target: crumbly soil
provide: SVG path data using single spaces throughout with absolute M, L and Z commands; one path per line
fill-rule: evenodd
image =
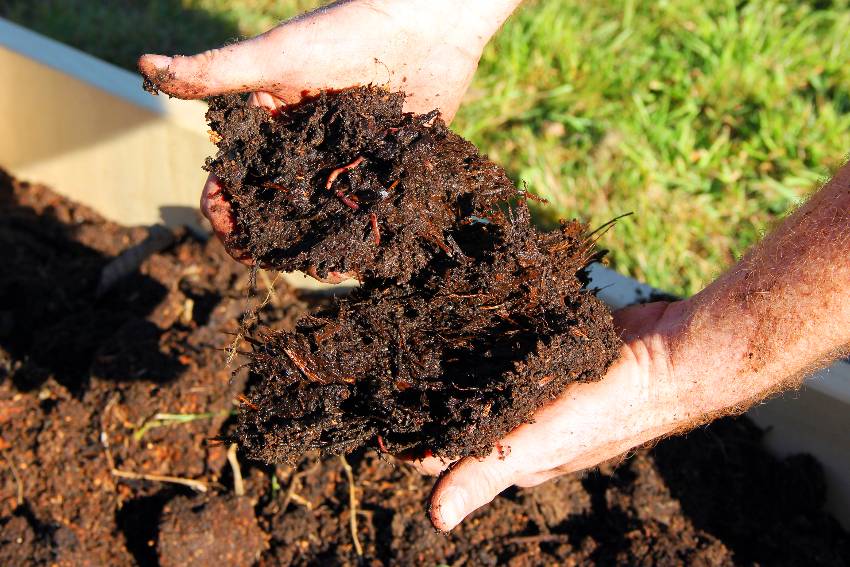
M 622 463 L 582 475 L 569 475 L 533 489 L 510 489 L 448 536 L 435 531 L 424 513 L 432 480 L 376 451 L 360 449 L 349 455 L 357 502 L 357 533 L 365 556 L 358 561 L 350 527 L 349 483 L 338 458 L 320 458 L 312 451 L 295 466 L 268 466 L 239 455 L 246 496 L 235 497 L 232 470 L 226 459 L 226 448 L 209 440 L 234 434 L 234 412 L 247 411 L 235 398 L 246 391 L 245 371 L 233 374 L 224 361 L 242 310 L 250 272 L 229 259 L 215 240 L 205 244 L 184 233 L 172 247 L 150 257 L 138 271 L 97 300 L 94 293 L 100 269 L 116 254 L 143 239 L 145 231 L 118 226 L 40 186 L 15 182 L 0 173 L 0 322 L 0 565 L 146 565 L 201 564 L 249 565 L 259 553 L 255 565 L 563 565 L 590 564 L 681 565 L 847 565 L 850 537 L 823 509 L 824 487 L 820 466 L 807 455 L 777 460 L 761 448 L 761 432 L 745 418 L 719 421 L 690 435 L 661 442 L 651 451 L 641 450 Z M 299 297 L 280 283 L 260 316 L 268 328 L 285 331 L 315 298 Z M 113 468 L 124 473 L 164 475 L 203 482 L 208 491 L 202 494 L 180 484 L 115 476 Z M 152 420 L 156 413 L 183 415 L 184 421 Z M 260 276 L 257 295 L 267 295 Z
M 230 240 L 260 264 L 283 270 L 357 272 L 362 284 L 353 294 L 300 321 L 294 332 L 266 332 L 254 337 L 251 371 L 262 378 L 248 396 L 253 411 L 240 414 L 238 438 L 248 455 L 265 461 L 293 464 L 309 449 L 340 455 L 367 444 L 394 453 L 405 451 L 451 457 L 488 454 L 496 442 L 571 383 L 598 380 L 616 357 L 619 344 L 608 309 L 582 286 L 584 268 L 596 255 L 593 238 L 579 222 L 563 222 L 559 230 L 541 234 L 532 224 L 523 193 L 518 192 L 503 170 L 446 127 L 436 112 L 420 115 L 402 113 L 403 94 L 365 87 L 322 95 L 273 116 L 232 96 L 212 100 L 208 118 L 220 151 L 206 166 L 223 181 L 238 226 Z
M 161 567 L 177 567 L 223 565 L 238 567 L 250 567 L 256 563 L 266 546 L 267 535 L 259 527 L 252 503 L 248 498 L 233 496 L 215 496 L 211 498 L 179 496 L 165 504 L 159 524 L 157 550 Z
M 474 146 L 449 130 L 435 112 L 420 116 L 402 113 L 403 94 L 364 87 L 321 95 L 271 116 L 265 109 L 249 106 L 237 95 L 211 98 L 207 119 L 219 152 L 204 167 L 221 179 L 234 212 L 237 229 L 231 235 L 228 244 L 249 254 L 260 263 L 283 271 L 314 270 L 323 277 L 332 272 L 360 274 L 359 278 L 386 279 L 402 284 L 434 262 L 445 264 L 450 257 L 461 263 L 467 250 L 456 241 L 458 229 L 473 218 L 487 219 L 498 205 L 517 197 L 517 190 L 501 168 L 478 153 Z M 356 165 L 331 177 L 336 169 L 352 164 Z

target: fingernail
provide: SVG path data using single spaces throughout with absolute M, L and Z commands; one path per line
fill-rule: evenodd
M 145 56 L 145 63 L 149 64 L 159 71 L 164 71 L 168 69 L 171 63 L 172 58 L 167 56 L 161 55 L 153 55 L 149 54 Z
M 443 493 L 438 504 L 438 513 L 445 530 L 449 531 L 461 522 L 465 516 L 464 512 L 466 499 L 464 490 L 456 488 L 448 488 Z

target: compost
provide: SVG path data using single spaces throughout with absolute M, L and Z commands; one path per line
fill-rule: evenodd
M 247 396 L 254 411 L 239 414 L 239 441 L 249 456 L 267 461 L 293 464 L 310 448 L 338 455 L 368 444 L 392 453 L 431 454 L 443 457 L 489 454 L 496 442 L 571 383 L 599 380 L 616 357 L 619 345 L 607 307 L 582 287 L 584 267 L 596 257 L 593 237 L 580 222 L 563 222 L 558 230 L 543 234 L 532 225 L 524 193 L 518 192 L 503 170 L 446 127 L 436 112 L 420 115 L 401 112 L 404 96 L 368 86 L 321 95 L 273 115 L 234 96 L 213 99 L 207 117 L 220 151 L 206 165 L 222 182 L 237 224 L 228 244 L 246 252 L 257 264 L 285 271 L 298 269 L 324 276 L 332 272 L 356 274 L 362 285 L 352 294 L 300 320 L 293 332 L 266 332 L 253 337 L 252 373 L 263 378 Z
M 359 565 L 727 564 L 847 565 L 850 538 L 824 510 L 823 474 L 814 459 L 801 455 L 778 461 L 761 448 L 761 432 L 746 419 L 723 420 L 685 437 L 665 440 L 651 451 L 641 450 L 624 462 L 581 475 L 569 475 L 533 489 L 509 490 L 448 535 L 435 532 L 424 513 L 432 480 L 374 450 L 359 449 L 347 457 L 354 483 L 350 484 L 340 459 L 309 452 L 294 466 L 270 466 L 238 455 L 244 496 L 237 496 L 227 446 L 209 440 L 235 435 L 235 413 L 249 411 L 240 399 L 253 379 L 244 370 L 233 374 L 225 363 L 245 304 L 251 271 L 229 259 L 217 241 L 205 242 L 179 231 L 171 247 L 147 257 L 140 269 L 97 296 L 100 274 L 116 255 L 145 240 L 149 230 L 119 226 L 41 186 L 17 181 L 0 172 L 0 414 L 0 565 L 13 565 Z M 296 294 L 278 281 L 271 295 L 259 274 L 257 295 L 271 298 L 258 314 L 264 326 L 281 331 L 291 330 L 306 308 L 319 308 L 326 299 Z M 351 490 L 356 497 L 356 532 L 351 532 Z M 192 481 L 206 492 L 162 478 Z M 356 533 L 364 556 L 358 558 L 351 533 Z

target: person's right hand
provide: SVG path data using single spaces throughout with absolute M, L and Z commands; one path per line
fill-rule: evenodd
M 351 0 L 338 2 L 288 21 L 257 37 L 192 56 L 143 55 L 138 62 L 141 73 L 165 94 L 186 99 L 197 99 L 221 94 L 252 92 L 251 103 L 273 110 L 282 105 L 297 103 L 305 96 L 315 94 L 324 89 L 339 89 L 371 83 L 406 92 L 405 111 L 425 112 L 438 108 L 447 122 L 452 119 L 470 82 L 485 44 L 520 0 L 471 0 L 461 3 L 450 0 Z M 230 207 L 217 180 L 211 177 L 204 186 L 200 207 L 219 237 L 227 236 L 235 227 Z M 229 250 L 239 261 L 248 261 L 243 251 Z

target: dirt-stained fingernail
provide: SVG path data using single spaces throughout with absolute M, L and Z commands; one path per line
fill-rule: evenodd
M 167 56 L 161 55 L 149 54 L 144 56 L 144 63 L 146 67 L 151 68 L 151 67 L 159 71 L 164 71 L 168 69 L 171 63 L 172 58 Z
M 465 516 L 465 508 L 466 494 L 462 489 L 451 487 L 443 491 L 436 507 L 436 512 L 439 518 L 442 530 L 449 531 L 459 524 Z

